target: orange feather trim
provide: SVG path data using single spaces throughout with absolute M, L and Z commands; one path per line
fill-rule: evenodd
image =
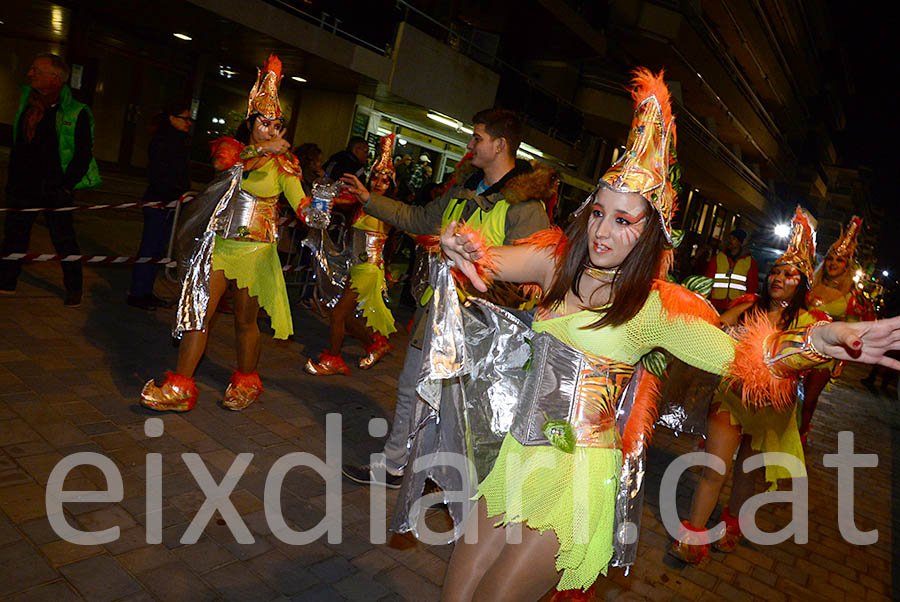
M 648 68 L 640 67 L 633 71 L 631 93 L 636 107 L 650 96 L 655 96 L 660 105 L 663 120 L 667 131 L 673 122 L 673 117 L 670 93 L 664 81 L 665 70 L 660 70 L 659 74 L 653 74 Z
M 760 296 L 753 293 L 748 293 L 737 298 L 729 304 L 728 309 L 730 309 L 742 304 L 747 303 L 756 303 Z
M 240 161 L 240 154 L 244 147 L 239 141 L 231 137 L 224 136 L 210 142 L 213 167 L 218 171 L 223 171 L 233 166 Z
M 417 244 L 423 247 L 428 253 L 440 253 L 440 235 L 417 235 L 413 237 Z
M 796 380 L 792 378 L 775 378 L 765 361 L 767 339 L 779 331 L 769 321 L 763 312 L 754 312 L 746 318 L 743 328 L 743 332 L 738 338 L 734 359 L 728 367 L 727 381 L 741 384 L 742 400 L 745 406 L 759 408 L 771 406 L 778 410 L 788 409 L 794 402 L 794 387 Z
M 166 378 L 164 382 L 168 382 L 176 386 L 186 389 L 196 395 L 197 390 L 195 382 L 193 378 L 184 376 L 174 372 L 165 372 L 164 374 Z
M 497 269 L 492 252 L 493 246 L 483 235 L 480 231 L 475 229 L 464 222 L 457 223 L 456 233 L 463 235 L 469 235 L 472 242 L 477 246 L 484 251 L 483 257 L 477 261 L 473 262 L 479 277 L 484 281 L 487 286 L 490 286 L 493 280 L 493 276 Z M 463 274 L 454 268 L 453 273 L 458 282 L 464 282 L 468 280 Z
M 263 387 L 258 372 L 255 371 L 251 373 L 247 374 L 242 373 L 237 370 L 234 370 L 230 382 L 236 386 L 252 387 L 263 391 Z
M 645 448 L 649 447 L 654 429 L 654 425 L 658 417 L 658 402 L 661 396 L 659 378 L 645 370 L 639 380 L 638 385 L 630 415 L 626 423 L 622 438 L 623 455 L 629 455 L 637 451 L 638 443 L 641 439 Z
M 708 303 L 703 297 L 680 285 L 657 279 L 651 289 L 658 291 L 662 305 L 666 312 L 668 319 L 672 320 L 676 317 L 688 320 L 697 319 L 705 321 L 715 326 L 719 326 L 720 322 L 718 313 Z
M 553 226 L 539 231 L 525 238 L 515 240 L 513 244 L 518 245 L 528 245 L 540 250 L 549 249 L 553 249 L 553 256 L 556 261 L 560 260 L 565 256 L 568 244 L 568 240 L 562 229 L 557 226 Z

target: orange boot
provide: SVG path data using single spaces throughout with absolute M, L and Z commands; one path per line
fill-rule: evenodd
M 692 564 L 696 566 L 703 566 L 709 559 L 709 550 L 708 537 L 705 533 L 706 529 L 703 527 L 698 528 L 693 526 L 686 520 L 683 520 L 678 539 L 669 550 L 669 554 L 688 564 Z
M 224 407 L 230 410 L 239 411 L 254 403 L 264 390 L 257 371 L 245 375 L 236 369 L 233 373 L 226 391 L 223 402 Z
M 369 369 L 382 358 L 391 348 L 386 337 L 376 332 L 373 336 L 373 343 L 365 348 L 367 355 L 360 360 L 358 366 L 362 369 Z
M 160 387 L 152 380 L 148 381 L 144 386 L 141 393 L 141 404 L 146 407 L 158 411 L 171 411 L 182 412 L 192 410 L 196 403 L 198 392 L 193 378 L 183 376 L 176 373 L 165 372 L 166 379 Z
M 742 537 L 739 521 L 738 517 L 732 516 L 727 506 L 722 510 L 721 519 L 725 522 L 726 530 L 722 538 L 713 544 L 716 549 L 723 552 L 732 552 L 737 546 Z
M 332 355 L 327 351 L 323 351 L 317 363 L 314 363 L 312 359 L 308 359 L 304 369 L 309 373 L 315 375 L 327 375 L 338 374 L 349 375 L 349 368 L 342 359 L 340 355 Z

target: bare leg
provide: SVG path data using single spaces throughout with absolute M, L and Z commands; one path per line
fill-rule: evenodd
M 356 306 L 357 295 L 353 290 L 348 283 L 344 289 L 340 299 L 333 309 L 330 318 L 330 341 L 329 352 L 333 355 L 340 355 L 345 335 L 346 322 L 349 315 L 351 316 Z
M 373 331 L 367 326 L 364 320 L 356 317 L 354 313 L 351 313 L 347 316 L 345 324 L 351 335 L 359 341 L 366 347 L 369 347 L 374 341 L 372 334 Z
M 757 471 L 753 471 L 749 473 L 744 472 L 743 467 L 744 462 L 751 457 L 759 453 L 751 448 L 749 435 L 742 438 L 740 453 L 739 451 L 734 469 L 732 489 L 729 504 L 729 513 L 733 516 L 737 517 L 744 502 L 753 495 L 755 487 L 755 478 Z
M 237 290 L 234 296 L 234 304 L 235 310 L 234 319 L 237 353 L 237 366 L 240 373 L 249 374 L 256 371 L 260 353 L 260 335 L 257 320 L 260 306 L 256 297 L 251 297 L 247 288 Z
M 804 402 L 802 407 L 799 431 L 802 437 L 809 431 L 813 414 L 817 405 L 820 394 L 827 384 L 831 373 L 827 370 L 811 370 L 808 374 L 804 386 Z
M 209 325 L 218 304 L 227 287 L 227 280 L 222 270 L 215 270 L 210 274 L 209 290 L 210 294 L 206 318 L 203 330 L 188 331 L 184 333 L 179 349 L 179 353 L 176 371 L 179 375 L 192 378 L 197 366 L 205 351 L 207 342 Z
M 555 533 L 550 529 L 542 534 L 536 530 L 523 526 L 522 541 L 518 544 L 505 544 L 499 556 L 490 566 L 477 588 L 473 597 L 474 602 L 533 602 L 538 600 L 559 581 L 560 576 L 555 567 L 555 557 L 560 545 Z
M 474 544 L 466 544 L 463 538 L 457 541 L 452 554 L 444 581 L 441 602 L 469 602 L 484 575 L 500 554 L 506 542 L 506 528 L 493 527 L 500 517 L 488 518 L 484 498 L 478 500 L 476 511 L 471 513 L 467 522 L 477 524 L 478 541 Z
M 730 424 L 730 413 L 720 410 L 717 406 L 710 410 L 708 421 L 708 436 L 706 443 L 705 451 L 718 457 L 725 462 L 725 474 L 721 474 L 709 467 L 705 467 L 695 490 L 689 518 L 690 525 L 700 528 L 704 527 L 717 503 L 720 492 L 732 463 L 732 459 L 741 439 L 740 429 Z

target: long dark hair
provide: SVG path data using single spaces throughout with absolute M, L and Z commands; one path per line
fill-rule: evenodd
M 799 274 L 801 280 L 788 304 L 781 312 L 781 318 L 776 326 L 780 329 L 786 329 L 795 321 L 802 309 L 805 309 L 806 301 L 806 296 L 810 288 L 810 283 L 806 276 L 802 273 Z M 770 295 L 768 287 L 768 282 L 771 273 L 766 277 L 765 285 L 757 301 L 740 316 L 740 322 L 747 316 L 751 309 L 759 309 L 765 312 L 771 311 L 777 309 L 777 305 L 773 300 Z
M 241 123 L 235 131 L 234 138 L 243 144 L 249 144 L 250 140 L 250 136 L 256 121 L 261 115 L 258 113 L 254 112 L 243 121 Z
M 658 278 L 665 248 L 665 238 L 658 212 L 647 202 L 647 224 L 634 247 L 620 266 L 612 283 L 611 304 L 606 308 L 593 310 L 600 318 L 587 327 L 596 329 L 607 326 L 618 326 L 632 319 L 644 305 L 653 285 L 653 279 Z M 590 203 L 567 228 L 568 245 L 565 260 L 558 263 L 552 285 L 541 303 L 541 307 L 550 308 L 563 301 L 570 289 L 580 299 L 578 288 L 586 266 L 590 263 L 588 245 L 588 224 L 592 207 Z

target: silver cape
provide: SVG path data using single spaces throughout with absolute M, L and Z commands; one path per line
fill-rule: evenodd
M 184 208 L 183 219 L 177 233 L 178 270 L 182 285 L 172 336 L 180 338 L 184 331 L 203 330 L 209 299 L 209 283 L 211 271 L 212 255 L 216 235 L 226 238 L 239 238 L 249 225 L 256 202 L 256 196 L 242 189 L 243 164 L 239 162 L 233 166 L 219 173 L 207 188 L 191 203 Z
M 507 432 L 527 439 L 533 411 L 552 410 L 554 418 L 571 410 L 583 354 L 546 333 L 537 333 L 514 314 L 485 301 L 472 298 L 464 307 L 459 301 L 447 262 L 433 260 L 431 266 L 432 285 L 435 292 L 423 349 L 423 364 L 417 389 L 425 403 L 418 404 L 413 420 L 415 427 L 410 437 L 410 456 L 391 527 L 394 532 L 412 531 L 419 537 L 424 516 L 423 507 L 443 500 L 454 522 L 454 530 L 445 534 L 448 542 L 462 536 L 465 519 L 476 504 L 471 500 L 478 484 L 491 469 Z M 631 454 L 625 454 L 616 503 L 613 566 L 630 566 L 635 560 L 640 527 L 648 442 L 643 434 Z M 616 425 L 621 435 L 631 414 L 634 395 L 646 371 L 638 365 L 632 379 L 616 402 Z M 423 505 L 422 492 L 428 478 L 444 490 Z M 454 467 L 445 462 L 448 457 L 465 459 Z

